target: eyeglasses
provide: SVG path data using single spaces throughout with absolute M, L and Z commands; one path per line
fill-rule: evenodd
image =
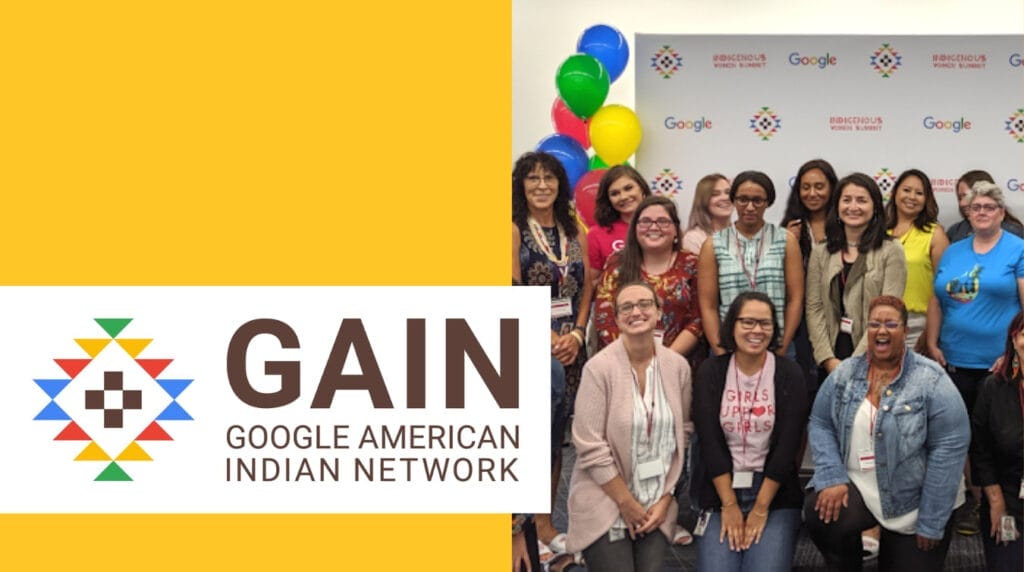
M 618 305 L 617 310 L 620 315 L 630 315 L 634 309 L 638 308 L 642 311 L 647 311 L 651 309 L 655 306 L 655 301 L 652 299 L 647 299 L 632 303 L 634 302 L 629 302 Z
M 733 201 L 737 206 L 742 207 L 752 204 L 757 208 L 764 207 L 767 203 L 767 199 L 763 197 L 736 196 Z
M 762 330 L 769 331 L 773 329 L 773 321 L 768 319 L 762 320 L 751 318 L 739 317 L 737 319 L 737 323 L 743 330 L 753 330 L 756 326 L 760 326 Z
M 980 204 L 970 204 L 970 211 L 974 213 L 979 213 L 984 212 L 988 214 L 994 213 L 997 209 L 1002 208 L 997 204 L 984 203 Z
M 871 320 L 866 322 L 866 326 L 868 329 L 875 330 L 880 329 L 884 325 L 887 330 L 893 330 L 898 328 L 901 326 L 901 322 L 897 321 L 887 321 L 883 322 Z
M 652 219 L 646 217 L 638 219 L 637 223 L 637 228 L 644 230 L 649 229 L 652 225 L 656 225 L 661 230 L 668 230 L 674 225 L 674 221 L 669 218 L 664 218 Z
M 542 181 L 550 185 L 554 184 L 558 179 L 553 175 L 548 174 L 542 177 L 538 175 L 529 175 L 525 178 L 526 182 L 532 185 L 537 185 Z

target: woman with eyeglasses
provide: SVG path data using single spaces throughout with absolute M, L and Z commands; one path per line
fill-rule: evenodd
M 932 357 L 947 369 L 969 412 L 974 410 L 978 387 L 1000 356 L 1007 328 L 1014 316 L 1024 308 L 1024 240 L 1003 229 L 1005 206 L 1003 191 L 993 183 L 982 181 L 975 184 L 965 198 L 973 235 L 949 246 L 938 264 L 933 285 L 934 293 L 928 307 L 927 345 Z M 972 499 L 966 511 L 958 515 L 957 531 L 967 535 L 979 533 L 978 500 L 981 491 L 972 486 Z
M 629 165 L 616 165 L 607 170 L 600 180 L 595 201 L 594 216 L 598 224 L 591 228 L 587 234 L 588 250 L 591 267 L 596 274 L 603 270 L 609 257 L 623 248 L 630 221 L 641 202 L 647 197 L 651 196 L 649 185 L 638 171 Z
M 702 177 L 695 187 L 693 201 L 689 216 L 688 227 L 683 235 L 682 242 L 683 249 L 698 256 L 706 239 L 716 232 L 730 225 L 733 213 L 733 206 L 729 197 L 731 184 L 723 174 L 715 173 Z
M 684 423 L 690 419 L 691 373 L 686 360 L 655 340 L 655 331 L 661 319 L 660 305 L 656 293 L 647 282 L 625 283 L 613 299 L 619 337 L 587 362 L 578 394 L 572 431 L 577 457 L 571 478 L 568 502 L 569 529 L 567 547 L 570 552 L 582 551 L 589 572 L 661 571 L 677 511 L 673 496 L 675 485 L 680 475 L 685 444 Z
M 584 335 L 589 315 L 593 280 L 587 260 L 586 233 L 571 213 L 568 178 L 562 165 L 555 157 L 541 152 L 529 152 L 520 157 L 515 164 L 512 177 L 512 281 L 527 285 L 538 285 L 550 288 L 551 302 L 551 320 L 550 339 L 553 386 L 561 386 L 564 378 L 565 397 L 552 403 L 551 435 L 552 439 L 552 502 L 556 494 L 561 470 L 561 443 L 567 417 L 572 405 L 582 366 L 586 359 Z M 564 552 L 564 536 L 554 528 L 549 514 L 537 514 L 535 520 L 539 539 L 554 552 Z
M 861 531 L 881 525 L 881 541 L 878 570 L 942 570 L 952 535 L 952 509 L 965 501 L 961 476 L 970 439 L 967 413 L 950 379 L 937 364 L 906 348 L 908 312 L 897 296 L 883 295 L 868 301 L 866 353 L 849 358 L 837 366 L 818 391 L 810 416 L 809 440 L 816 468 L 811 483 L 815 492 L 806 498 L 803 518 L 809 534 L 832 570 L 860 571 L 863 567 Z
M 907 262 L 907 283 L 903 298 L 909 311 L 908 334 L 908 345 L 914 349 L 926 328 L 928 302 L 932 296 L 932 285 L 935 270 L 949 242 L 944 230 L 937 223 L 938 207 L 930 181 L 926 174 L 916 169 L 910 169 L 900 174 L 895 183 L 892 196 L 886 207 L 887 226 L 889 234 L 901 242 Z
M 737 296 L 730 306 L 723 322 L 721 342 L 728 353 L 708 359 L 699 369 L 694 383 L 693 414 L 697 437 L 690 494 L 702 512 L 698 527 L 698 571 L 790 571 L 801 520 L 800 511 L 803 501 L 796 459 L 807 415 L 807 391 L 799 368 L 794 361 L 774 355 L 780 339 L 777 313 L 769 296 L 760 292 L 745 292 Z
M 614 296 L 621 284 L 643 281 L 651 285 L 662 304 L 661 320 L 655 329 L 655 338 L 662 344 L 680 354 L 696 360 L 700 358 L 695 350 L 701 346 L 702 329 L 697 294 L 697 257 L 681 248 L 680 220 L 674 201 L 662 196 L 652 196 L 643 200 L 635 210 L 627 235 L 624 249 L 611 257 L 598 282 L 595 295 L 594 326 L 598 333 L 599 347 L 607 346 L 619 336 L 619 330 L 614 310 Z
M 814 246 L 807 268 L 807 323 L 815 360 L 820 366 L 820 379 L 831 373 L 842 360 L 865 351 L 867 344 L 865 324 L 869 313 L 869 304 L 872 299 L 883 294 L 901 296 L 905 290 L 907 268 L 902 246 L 887 235 L 883 197 L 873 178 L 861 173 L 854 173 L 838 181 L 836 188 L 837 195 L 830 207 L 826 229 L 827 243 Z
M 735 297 L 744 292 L 757 291 L 766 293 L 775 306 L 779 324 L 782 329 L 779 352 L 796 355 L 790 346 L 802 315 L 804 291 L 804 275 L 799 247 L 792 234 L 764 219 L 765 210 L 774 203 L 776 195 L 773 183 L 766 174 L 756 171 L 745 171 L 736 176 L 730 188 L 730 198 L 737 211 L 736 223 L 717 232 L 703 244 L 698 264 L 700 312 L 705 336 L 716 356 L 726 352 L 720 343 L 720 324 Z

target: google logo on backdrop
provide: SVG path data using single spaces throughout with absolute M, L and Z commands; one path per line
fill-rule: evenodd
M 1006 186 L 1009 191 L 1013 191 L 1015 192 L 1020 190 L 1021 186 L 1019 179 L 1012 178 L 1007 181 Z
M 1009 56 L 1009 64 L 1014 67 L 1021 67 L 1022 63 L 1022 55 L 1019 53 L 1014 53 Z
M 930 115 L 923 118 L 923 125 L 925 129 L 932 130 L 948 130 L 958 134 L 961 130 L 970 130 L 972 126 L 971 122 L 963 117 L 953 120 L 948 120 L 936 119 Z
M 673 116 L 665 117 L 664 125 L 667 129 L 692 130 L 696 133 L 712 128 L 712 121 L 707 119 L 703 115 L 700 119 L 692 120 L 678 119 Z
M 827 67 L 837 65 L 837 58 L 827 53 L 823 56 L 801 56 L 799 52 L 792 52 L 788 58 L 789 64 L 796 66 L 814 66 L 824 70 Z

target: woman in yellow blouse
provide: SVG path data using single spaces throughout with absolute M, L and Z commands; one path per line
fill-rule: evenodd
M 946 233 L 937 222 L 938 206 L 928 176 L 920 170 L 910 169 L 905 171 L 897 178 L 892 195 L 886 207 L 889 234 L 902 243 L 907 265 L 907 278 L 903 299 L 909 312 L 907 346 L 914 348 L 925 329 L 928 304 L 933 292 L 934 272 L 949 242 Z

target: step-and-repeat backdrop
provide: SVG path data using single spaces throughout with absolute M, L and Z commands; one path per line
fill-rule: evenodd
M 780 221 L 795 172 L 804 161 L 822 157 L 833 164 L 839 177 L 857 170 L 873 176 L 886 196 L 902 170 L 915 167 L 928 174 L 936 194 L 943 226 L 959 220 L 955 190 L 957 177 L 969 169 L 987 169 L 1007 194 L 1009 205 L 1017 215 L 1024 214 L 1024 196 L 1019 192 L 1024 176 L 1024 38 L 1015 36 L 793 36 L 649 35 L 636 36 L 636 109 L 645 133 L 637 155 L 637 165 L 657 192 L 674 197 L 684 217 L 689 213 L 695 184 L 704 175 L 718 171 L 730 177 L 748 168 L 766 172 L 776 185 L 778 199 L 765 218 Z

